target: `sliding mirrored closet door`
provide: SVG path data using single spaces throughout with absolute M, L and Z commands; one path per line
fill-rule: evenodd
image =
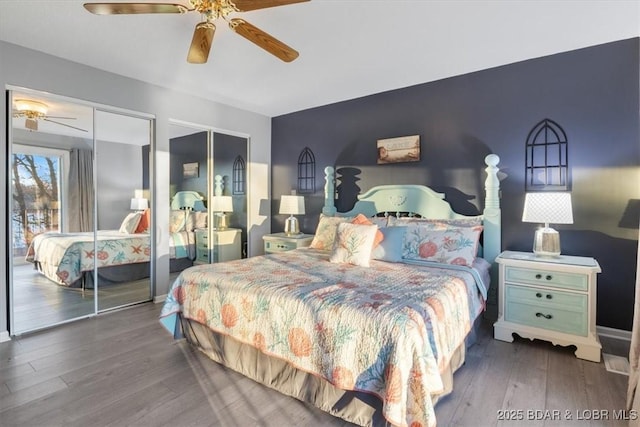
M 134 228 L 123 231 L 123 225 L 133 212 L 142 214 L 142 198 L 149 204 L 151 119 L 143 116 L 138 117 L 115 109 L 111 111 L 86 102 L 28 89 L 16 88 L 8 92 L 9 112 L 9 167 L 11 182 L 7 203 L 11 215 L 7 231 L 9 239 L 10 334 L 17 335 L 92 315 L 98 312 L 151 299 L 150 265 L 153 253 L 150 236 L 151 224 L 143 231 Z M 136 276 L 126 268 L 126 264 L 135 265 Z M 117 163 L 113 160 L 115 152 L 120 153 Z M 124 169 L 125 158 L 129 162 Z
M 95 120 L 96 179 L 97 245 L 96 259 L 97 267 L 97 297 L 98 311 L 102 311 L 151 300 L 151 235 L 150 186 L 149 173 L 151 138 L 151 120 L 113 112 L 96 109 Z
M 243 136 L 236 136 L 199 126 L 173 121 L 170 126 L 170 179 L 171 213 L 170 217 L 171 271 L 174 276 L 185 268 L 192 265 L 227 261 L 245 257 L 247 253 L 247 207 L 248 193 L 247 189 L 248 139 Z M 183 250 L 181 242 L 191 242 L 188 250 Z M 180 255 L 189 254 L 188 258 Z

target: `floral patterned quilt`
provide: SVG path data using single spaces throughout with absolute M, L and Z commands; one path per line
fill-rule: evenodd
M 312 249 L 300 249 L 288 252 L 217 264 L 196 266 L 183 271 L 173 284 L 160 316 L 163 322 L 178 314 L 206 325 L 212 330 L 256 347 L 265 353 L 286 360 L 296 367 L 324 378 L 339 388 L 369 392 L 378 395 L 384 403 L 383 416 L 397 426 L 435 426 L 435 417 L 431 396 L 444 390 L 441 376 L 455 350 L 462 344 L 474 320 L 484 308 L 484 285 L 476 282 L 468 267 L 449 269 L 447 265 L 429 267 L 372 260 L 370 267 L 331 263 L 328 252 Z
M 149 234 L 127 234 L 116 231 L 97 231 L 97 253 L 95 253 L 93 232 L 79 233 L 68 233 L 48 232 L 36 235 L 28 249 L 26 261 L 37 263 L 40 271 L 49 279 L 63 286 L 69 286 L 81 278 L 83 272 L 93 270 L 95 261 L 98 267 L 111 266 L 143 262 L 147 262 L 150 258 Z

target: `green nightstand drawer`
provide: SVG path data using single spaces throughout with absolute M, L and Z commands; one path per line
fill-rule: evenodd
M 507 286 L 505 300 L 505 320 L 525 325 L 576 335 L 587 336 L 588 323 L 587 314 L 587 295 L 571 294 L 559 292 L 546 292 L 530 288 L 511 286 Z M 552 296 L 549 300 L 546 295 Z
M 505 267 L 505 281 L 530 284 L 544 286 L 550 286 L 567 289 L 583 291 L 588 291 L 588 275 L 559 272 L 554 272 L 542 270 L 511 267 Z

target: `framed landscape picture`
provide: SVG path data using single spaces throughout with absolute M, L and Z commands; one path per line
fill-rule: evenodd
M 183 178 L 195 178 L 199 176 L 199 165 L 196 161 L 192 163 L 184 163 L 183 166 Z
M 419 135 L 412 135 L 414 136 L 397 137 L 399 138 L 382 139 L 377 141 L 377 148 L 378 152 L 377 159 L 377 164 L 384 164 L 406 162 L 414 162 L 420 160 L 420 144 Z

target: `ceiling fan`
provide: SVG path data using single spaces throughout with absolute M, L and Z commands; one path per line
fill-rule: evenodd
M 190 7 L 175 3 L 85 3 L 84 6 L 89 12 L 100 15 L 164 13 L 184 13 L 196 11 L 202 15 L 203 21 L 196 25 L 187 58 L 188 63 L 201 64 L 207 61 L 216 27 L 213 21 L 219 18 L 224 19 L 233 31 L 285 62 L 290 62 L 296 59 L 299 55 L 297 51 L 241 18 L 227 19 L 228 15 L 237 12 L 242 12 L 304 2 L 311 0 L 189 0 Z
M 26 99 L 15 99 L 14 102 L 13 118 L 25 117 L 25 128 L 31 131 L 38 131 L 38 120 L 47 121 L 59 125 L 68 127 L 83 132 L 87 132 L 87 130 L 51 119 L 77 120 L 75 117 L 71 117 L 51 116 L 47 115 L 48 107 L 45 103 L 38 101 Z

